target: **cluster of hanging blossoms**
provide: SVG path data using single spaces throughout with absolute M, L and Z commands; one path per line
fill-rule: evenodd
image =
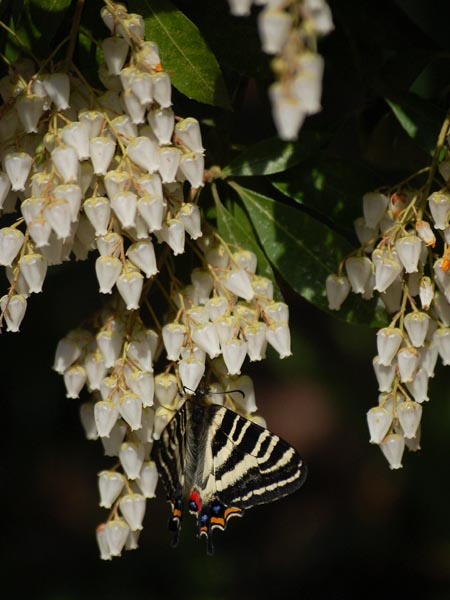
M 326 289 L 330 310 L 339 310 L 350 291 L 369 301 L 377 293 L 391 318 L 390 324 L 377 332 L 377 354 L 372 362 L 380 392 L 378 405 L 370 409 L 367 414 L 371 443 L 378 444 L 393 470 L 401 468 L 405 445 L 411 452 L 420 449 L 420 426 L 423 402 L 428 401 L 428 382 L 433 377 L 438 357 L 445 366 L 450 364 L 450 196 L 448 185 L 450 180 L 449 141 L 449 119 L 446 119 L 441 130 L 432 164 L 391 189 L 370 192 L 363 195 L 363 216 L 355 221 L 355 231 L 362 246 L 343 261 L 338 274 L 327 277 Z M 413 182 L 427 174 L 423 187 L 413 187 Z
M 71 259 L 84 260 L 93 252 L 100 293 L 106 295 L 105 307 L 59 341 L 53 368 L 63 376 L 68 398 L 78 398 L 84 386 L 92 396 L 80 406 L 80 417 L 88 440 L 101 439 L 105 455 L 113 459 L 112 465 L 98 475 L 101 506 L 109 510 L 109 515 L 96 531 L 102 559 L 120 555 L 123 549 L 136 549 L 148 498 L 155 497 L 158 474 L 151 456 L 152 445 L 185 399 L 184 389 L 194 392 L 205 377 L 210 386 L 212 402 L 226 405 L 264 426 L 264 420 L 257 415 L 253 382 L 240 371 L 245 360 L 263 360 L 268 343 L 283 357 L 291 355 L 287 305 L 273 300 L 273 282 L 256 274 L 257 256 L 245 249 L 228 246 L 201 217 L 197 202 L 204 178 L 204 152 L 199 124 L 195 119 L 176 117 L 172 108 L 170 77 L 162 67 L 156 43 L 145 41 L 142 16 L 127 13 L 125 6 L 107 1 L 100 15 L 112 34 L 102 42 L 104 61 L 98 71 L 105 90 L 93 90 L 74 66 L 71 72 L 44 72 L 28 60 L 15 64 L 0 84 L 0 92 L 4 101 L 0 122 L 3 170 L 0 174 L 0 203 L 9 225 L 0 229 L 0 264 L 6 267 L 10 287 L 0 301 L 2 319 L 10 332 L 18 331 L 31 294 L 41 292 L 48 267 Z
M 274 56 L 271 66 L 276 80 L 269 89 L 273 118 L 279 137 L 284 140 L 295 140 L 306 116 L 318 113 L 321 109 L 322 80 L 324 68 L 323 58 L 317 51 L 317 36 L 329 34 L 334 28 L 330 8 L 325 0 L 228 0 L 232 15 L 245 16 L 250 14 L 252 5 L 264 6 L 258 15 L 258 28 L 263 52 Z

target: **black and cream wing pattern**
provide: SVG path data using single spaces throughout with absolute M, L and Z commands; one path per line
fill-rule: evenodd
M 242 516 L 246 509 L 282 498 L 300 488 L 306 478 L 307 468 L 295 449 L 275 434 L 223 406 L 205 404 L 203 398 L 194 396 L 185 402 L 162 433 L 160 440 L 155 442 L 153 456 L 171 505 L 172 516 L 168 526 L 174 533 L 174 544 L 178 542 L 184 504 L 188 503 L 189 511 L 196 516 L 198 536 L 207 538 L 208 553 L 213 553 L 212 532 L 215 528 L 224 530 L 229 519 L 234 516 Z

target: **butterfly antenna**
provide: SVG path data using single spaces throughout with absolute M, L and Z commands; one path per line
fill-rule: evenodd
M 238 393 L 241 394 L 242 397 L 245 398 L 245 394 L 242 390 L 236 389 L 232 390 L 226 390 L 226 394 L 234 393 Z M 217 392 L 220 393 L 222 392 Z

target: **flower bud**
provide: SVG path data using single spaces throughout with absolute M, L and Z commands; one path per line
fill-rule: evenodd
M 436 242 L 435 236 L 430 227 L 429 223 L 424 221 L 416 221 L 416 230 L 417 234 L 427 247 L 428 246 L 434 247 Z
M 434 287 L 430 278 L 428 277 L 422 277 L 420 281 L 419 294 L 422 307 L 424 310 L 428 310 L 430 306 L 433 299 L 434 291 Z

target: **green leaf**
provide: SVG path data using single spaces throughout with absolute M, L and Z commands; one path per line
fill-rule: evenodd
M 182 93 L 188 97 L 201 102 L 229 109 L 230 102 L 225 84 L 223 80 L 219 65 L 214 55 L 208 47 L 195 24 L 191 21 L 168 0 L 133 0 L 130 4 L 130 9 L 143 15 L 145 23 L 146 38 L 156 42 L 159 47 L 164 68 L 169 72 L 173 85 Z
M 233 187 L 237 192 L 245 206 L 265 252 L 272 263 L 296 292 L 321 309 L 329 312 L 325 291 L 325 280 L 328 275 L 337 272 L 339 262 L 352 248 L 345 239 L 325 225 L 299 209 L 282 204 L 249 189 L 244 188 L 233 183 Z M 382 312 L 377 313 L 375 301 L 369 302 L 353 298 L 346 301 L 338 316 L 348 321 L 379 326 L 384 321 Z
M 228 210 L 216 196 L 217 224 L 219 234 L 227 243 L 235 245 L 254 252 L 257 257 L 258 265 L 257 273 L 268 278 L 273 282 L 274 288 L 274 298 L 280 300 L 282 296 L 277 284 L 275 278 L 272 268 L 263 251 L 256 241 L 254 231 L 251 223 L 244 209 L 237 203 L 230 199 L 227 201 Z
M 323 217 L 348 227 L 361 213 L 362 207 L 361 203 L 363 194 L 374 189 L 383 183 L 380 177 L 363 162 L 353 162 L 349 160 L 336 157 L 320 156 L 305 161 L 296 167 L 276 176 L 272 182 L 275 187 L 287 196 L 323 215 Z
M 301 162 L 316 152 L 330 137 L 321 133 L 310 131 L 305 131 L 301 133 L 299 141 L 295 143 L 291 142 L 284 142 L 276 138 L 271 138 L 258 143 L 245 150 L 230 162 L 222 171 L 222 177 L 237 176 L 246 176 L 267 175 L 281 172 Z
M 445 116 L 444 111 L 434 104 L 411 93 L 394 93 L 386 95 L 386 101 L 400 124 L 409 136 L 413 139 L 428 153 L 432 155 L 436 145 L 437 138 Z

